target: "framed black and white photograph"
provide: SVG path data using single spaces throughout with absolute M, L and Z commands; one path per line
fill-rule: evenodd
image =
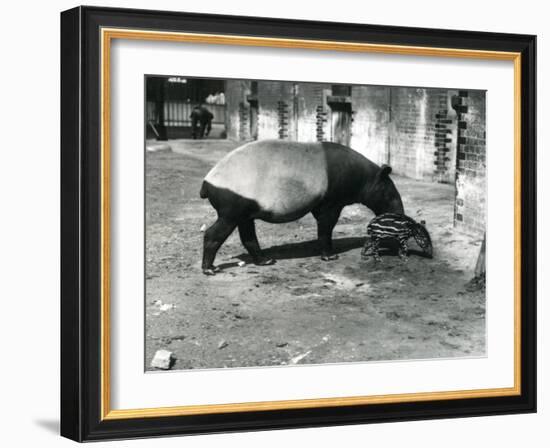
M 62 435 L 78 441 L 532 412 L 536 411 L 536 299 L 535 36 L 87 7 L 80 7 L 61 13 L 62 189 Z
M 486 91 L 373 85 L 355 85 L 284 81 L 146 76 L 145 236 L 146 370 L 173 370 L 296 365 L 398 360 L 485 357 L 486 349 L 485 235 L 486 231 Z

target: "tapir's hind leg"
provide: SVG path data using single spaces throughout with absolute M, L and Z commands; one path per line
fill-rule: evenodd
M 255 228 L 255 224 L 253 220 L 249 220 L 243 222 L 238 225 L 239 234 L 242 243 L 246 249 L 252 257 L 255 264 L 260 265 L 270 265 L 275 263 L 275 260 L 263 256 L 257 238 Z
M 204 235 L 203 257 L 202 266 L 203 273 L 207 275 L 214 275 L 217 269 L 214 267 L 213 262 L 220 247 L 234 230 L 236 226 L 236 223 L 228 219 L 219 217 L 215 223 L 207 229 Z
M 317 221 L 318 235 L 318 240 L 321 252 L 321 259 L 325 261 L 329 261 L 337 259 L 338 255 L 333 253 L 332 240 L 332 232 L 338 220 L 343 207 L 339 206 L 326 206 L 312 211 Z

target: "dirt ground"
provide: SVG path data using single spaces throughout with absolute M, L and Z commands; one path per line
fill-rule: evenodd
M 215 222 L 215 212 L 207 200 L 200 199 L 198 194 L 203 177 L 214 164 L 237 144 L 227 140 L 170 141 L 173 152 L 146 154 L 146 343 L 145 366 L 148 371 L 154 352 L 160 348 L 173 352 L 175 359 L 172 369 L 193 369 L 330 363 L 481 356 L 485 355 L 485 292 L 466 287 L 472 275 L 481 242 L 457 231 L 452 227 L 454 187 L 392 176 L 402 197 L 406 213 L 416 219 L 425 219 L 434 244 L 434 259 L 427 259 L 414 254 L 415 244 L 411 239 L 410 246 L 413 252 L 406 264 L 393 254 L 384 255 L 381 263 L 360 260 L 360 251 L 364 241 L 366 226 L 373 214 L 361 205 L 345 208 L 334 233 L 334 245 L 341 258 L 331 262 L 321 262 L 315 242 L 316 226 L 312 215 L 288 224 L 257 223 L 258 239 L 269 256 L 277 260 L 274 266 L 259 267 L 252 264 L 235 231 L 220 250 L 215 263 L 223 270 L 214 277 L 203 276 L 200 268 L 203 234 L 200 228 Z

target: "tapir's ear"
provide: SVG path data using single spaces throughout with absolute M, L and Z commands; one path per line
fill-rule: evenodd
M 380 176 L 387 176 L 392 172 L 392 168 L 389 165 L 383 164 L 380 171 Z

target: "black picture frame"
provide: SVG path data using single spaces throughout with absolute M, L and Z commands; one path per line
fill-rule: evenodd
M 278 19 L 92 7 L 78 7 L 61 13 L 61 351 L 61 435 L 79 441 L 305 427 L 536 412 L 536 59 L 536 36 L 526 35 L 290 20 Z M 521 296 L 520 318 L 521 324 L 521 394 L 511 396 L 311 408 L 121 419 L 102 419 L 101 404 L 101 199 L 100 102 L 101 96 L 100 31 L 103 27 L 275 38 L 368 43 L 438 48 L 516 52 L 521 54 Z

